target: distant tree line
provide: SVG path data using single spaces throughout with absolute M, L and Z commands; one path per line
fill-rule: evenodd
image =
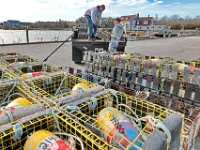
M 71 21 L 66 21 L 59 19 L 61 20 L 55 21 L 39 21 L 35 22 L 31 23 L 33 22 L 27 22 L 29 23 L 25 22 L 22 24 L 24 24 L 30 28 L 34 28 L 49 29 L 71 29 L 74 24 L 75 26 L 75 23 Z
M 200 28 L 200 15 L 196 15 L 198 16 L 191 18 L 193 17 L 188 16 L 184 18 L 180 17 L 179 15 L 175 15 L 168 17 L 169 16 L 164 16 L 160 18 L 159 18 L 157 14 L 155 17 L 155 23 L 159 25 L 166 25 L 175 30 L 188 29 L 192 29 L 194 30 L 198 28 L 199 30 Z M 75 22 L 71 21 L 60 20 L 56 21 L 46 21 L 28 22 L 23 22 L 24 25 L 30 27 L 28 28 L 32 28 L 51 29 L 71 29 L 73 25 L 76 25 L 78 27 L 87 27 L 86 22 L 84 17 L 80 17 L 82 18 L 78 18 Z M 105 18 L 103 18 L 103 21 L 101 27 L 105 27 L 112 28 L 113 26 L 113 18 L 109 17 Z M 2 25 L 2 23 L 0 23 L 0 28 Z
M 193 17 L 188 16 L 184 18 L 182 18 L 178 15 L 174 15 L 169 17 L 168 16 L 164 16 L 159 19 L 158 20 L 157 14 L 155 18 L 157 24 L 163 25 L 167 25 L 167 26 L 171 27 L 171 29 L 177 30 L 186 29 L 184 30 L 190 29 L 194 29 L 192 30 L 199 29 L 200 29 L 200 15 L 196 15 L 198 16 L 191 18 Z

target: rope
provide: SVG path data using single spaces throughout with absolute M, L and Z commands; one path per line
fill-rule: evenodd
M 16 143 L 17 140 L 20 140 L 23 134 L 23 129 L 20 124 L 21 123 L 17 123 L 13 125 L 14 132 L 13 135 L 13 139 Z
M 59 86 L 54 95 L 54 96 L 58 95 L 59 92 L 61 88 L 62 84 L 63 86 L 63 81 L 64 83 L 66 76 L 67 78 L 68 73 L 64 73 L 65 75 L 62 80 Z
M 132 112 L 132 114 L 137 118 L 132 117 L 135 119 L 133 120 L 137 122 L 139 127 L 142 127 L 142 124 L 137 114 L 128 106 L 124 104 L 119 104 L 115 107 L 119 110 L 119 106 L 123 106 L 127 108 L 128 110 Z M 126 115 L 128 115 L 127 113 Z
M 5 107 L 3 108 L 1 108 L 1 110 L 8 118 L 10 122 L 13 122 L 14 120 L 13 115 L 11 111 L 12 110 L 5 109 Z
M 90 110 L 91 109 L 95 109 L 95 108 L 97 104 L 97 102 L 96 97 L 91 97 L 90 100 L 91 98 L 92 102 L 88 104 Z
M 52 83 L 52 79 L 53 78 L 49 77 L 45 80 L 45 84 L 48 85 Z
M 76 106 L 67 106 L 66 109 L 69 110 L 80 110 L 80 107 Z
M 0 107 L 4 106 L 6 104 L 10 103 L 10 101 L 5 101 L 7 102 L 1 103 Z
M 7 72 L 3 73 L 3 70 L 2 73 L 1 80 L 2 80 L 6 77 L 6 79 L 10 79 L 12 78 L 10 76 Z M 6 75 L 7 75 L 9 76 L 5 76 Z M 9 77 L 10 78 L 8 78 L 8 77 Z
M 113 89 L 109 89 L 109 93 L 110 91 L 113 96 L 114 96 L 117 103 L 118 105 L 118 100 L 119 102 L 118 98 L 117 93 L 119 92 Z
M 11 94 L 8 98 L 8 101 L 12 101 L 9 99 L 14 95 L 18 95 L 24 98 L 24 97 L 25 96 L 20 93 L 15 93 Z
M 16 79 L 12 87 L 5 97 L 4 98 L 1 103 L 1 104 L 5 103 L 5 102 L 8 98 L 11 93 L 17 85 L 18 83 L 18 81 Z
M 102 78 L 100 82 L 103 82 L 105 87 L 108 88 L 110 87 L 109 83 L 109 79 L 105 78 Z
M 2 71 L 1 74 L 2 72 L 0 80 L 2 80 L 4 76 L 4 73 L 5 69 L 0 70 Z
M 58 119 L 53 109 L 49 109 L 46 111 L 46 115 L 48 115 L 52 114 L 55 122 L 57 126 L 59 132 L 61 132 L 61 130 Z
M 169 130 L 160 120 L 155 118 L 151 116 L 146 116 L 141 118 L 140 117 L 140 121 L 151 121 L 152 126 L 158 129 L 159 129 L 163 130 L 167 137 L 167 143 L 169 144 L 171 140 L 171 134 Z

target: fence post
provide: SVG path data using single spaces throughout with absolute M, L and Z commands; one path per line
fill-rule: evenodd
M 26 32 L 26 40 L 28 44 L 29 42 L 29 32 L 28 27 L 27 25 Z

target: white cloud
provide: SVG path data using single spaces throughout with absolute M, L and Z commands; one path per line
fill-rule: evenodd
M 18 19 L 23 21 L 27 21 L 48 20 L 58 20 L 59 18 L 63 19 L 74 20 L 74 19 L 80 17 L 78 16 L 83 16 L 85 10 L 89 7 L 101 4 L 105 4 L 108 8 L 114 1 L 112 0 L 0 0 L 0 21 L 6 20 L 9 19 Z
M 154 0 L 154 3 L 159 4 L 163 3 L 165 1 L 159 0 Z
M 90 0 L 89 3 L 89 5 L 87 6 L 91 7 L 96 5 L 100 5 L 103 4 L 107 6 L 107 7 L 114 3 L 114 0 Z
M 165 0 L 155 0 L 150 2 L 150 0 L 0 0 L 0 22 L 9 19 L 17 19 L 22 21 L 55 20 L 61 19 L 68 20 L 74 20 L 79 17 L 83 15 L 86 9 L 92 6 L 102 4 L 106 4 L 106 9 L 103 15 L 106 16 L 112 16 L 114 17 L 124 15 L 134 14 L 139 13 L 144 16 L 146 16 L 149 14 L 153 16 L 157 13 L 159 16 L 168 15 L 173 15 L 174 13 L 178 14 L 182 16 L 191 15 L 195 15 L 200 14 L 200 3 L 193 3 L 185 4 L 181 3 L 174 5 L 166 6 L 170 4 L 165 4 Z
M 120 5 L 129 5 L 130 6 L 139 4 L 140 5 L 149 3 L 148 2 L 148 0 L 117 0 L 116 3 Z

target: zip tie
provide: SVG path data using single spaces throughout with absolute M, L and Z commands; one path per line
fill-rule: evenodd
M 96 105 L 97 107 L 97 102 L 96 97 L 91 97 L 90 100 L 91 98 L 92 102 L 88 104 L 90 110 L 91 109 L 95 109 Z
M 117 93 L 119 92 L 113 89 L 109 89 L 109 93 L 110 91 L 113 96 L 114 96 L 117 103 L 118 105 L 118 98 Z
M 13 129 L 15 130 L 13 134 L 13 139 L 15 142 L 21 139 L 21 138 L 23 134 L 23 129 L 20 124 L 21 123 L 17 123 L 13 125 Z

